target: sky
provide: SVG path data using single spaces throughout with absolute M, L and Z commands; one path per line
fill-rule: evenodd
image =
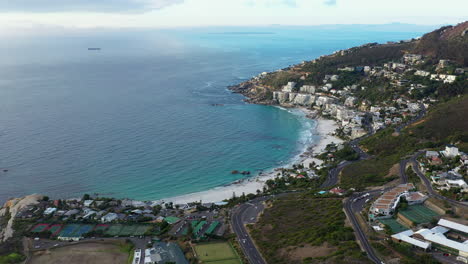
M 7 30 L 34 30 L 38 28 L 154 28 L 181 27 L 218 26 L 260 26 L 276 24 L 285 25 L 359 24 L 376 24 L 399 23 L 430 25 L 453 24 L 468 20 L 468 0 L 462 0 L 300 0 L 0 0 L 0 32 Z

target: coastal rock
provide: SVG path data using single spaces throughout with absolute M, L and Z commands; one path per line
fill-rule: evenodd
M 0 210 L 0 216 L 1 218 L 5 217 L 9 217 L 5 227 L 1 226 L 0 229 L 0 242 L 5 241 L 12 237 L 14 232 L 13 226 L 15 217 L 20 210 L 26 207 L 37 204 L 43 199 L 43 195 L 33 194 L 34 195 L 29 195 L 22 198 L 15 198 L 8 201 L 3 206 Z
M 235 170 L 231 171 L 231 174 L 239 174 L 239 171 L 238 170 Z

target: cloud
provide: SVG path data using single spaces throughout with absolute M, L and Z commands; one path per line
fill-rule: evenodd
M 329 6 L 333 6 L 337 4 L 337 0 L 325 0 L 324 3 L 324 4 Z
M 173 5 L 183 3 L 185 0 L 0 0 L 0 12 L 32 12 L 36 13 L 57 12 L 87 12 L 116 13 L 146 12 L 155 9 L 161 9 Z
M 297 3 L 296 0 L 247 0 L 247 4 L 250 6 L 265 6 L 269 7 L 280 6 L 297 7 Z

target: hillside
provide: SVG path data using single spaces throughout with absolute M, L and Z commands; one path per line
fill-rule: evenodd
M 441 28 L 425 35 L 418 41 L 413 49 L 413 52 L 425 55 L 436 60 L 443 59 L 447 59 L 455 61 L 456 63 L 466 67 L 468 64 L 468 20 L 455 26 L 449 26 Z
M 419 122 L 401 131 L 400 135 L 395 135 L 392 128 L 382 130 L 362 141 L 361 145 L 371 154 L 375 156 L 373 159 L 360 161 L 349 166 L 344 169 L 341 176 L 341 182 L 343 186 L 352 187 L 363 187 L 382 184 L 395 178 L 388 175 L 391 167 L 398 162 L 404 156 L 420 149 L 427 148 L 440 148 L 447 144 L 456 144 L 462 148 L 461 151 L 468 151 L 468 122 L 466 122 L 466 113 L 468 113 L 468 95 L 458 98 L 454 98 L 448 101 L 438 105 L 429 111 L 426 117 Z
M 293 66 L 263 75 L 229 88 L 234 91 L 245 95 L 251 103 L 274 104 L 273 97 L 273 92 L 278 91 L 289 82 L 295 82 L 299 86 L 308 85 L 319 86 L 323 84 L 328 75 L 339 75 L 339 79 L 333 82 L 333 89 L 340 90 L 353 85 L 366 87 L 367 89 L 358 93 L 360 99 L 380 102 L 407 93 L 407 89 L 396 89 L 388 84 L 394 80 L 392 76 L 383 75 L 373 76 L 366 75 L 362 70 L 363 67 L 384 67 L 385 63 L 405 63 L 405 55 L 417 54 L 424 58 L 412 66 L 416 70 L 433 71 L 446 74 L 455 74 L 457 68 L 468 67 L 468 62 L 468 21 L 454 26 L 447 26 L 426 34 L 419 39 L 403 40 L 399 42 L 382 44 L 370 43 L 344 50 Z M 431 87 L 424 92 L 426 96 L 430 94 L 438 94 L 448 97 L 460 94 L 466 93 L 467 85 L 466 80 L 459 78 L 461 80 L 451 85 L 426 81 Z M 406 75 L 402 77 L 421 80 L 416 77 Z M 444 60 L 446 65 L 440 67 L 440 60 Z M 355 71 L 347 71 L 348 67 L 354 67 Z

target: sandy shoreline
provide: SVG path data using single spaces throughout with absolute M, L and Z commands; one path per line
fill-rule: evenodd
M 261 175 L 245 179 L 237 183 L 229 184 L 231 185 L 217 187 L 206 191 L 198 192 L 175 197 L 158 200 L 160 202 L 172 202 L 177 204 L 186 203 L 197 201 L 208 202 L 219 202 L 225 199 L 230 199 L 233 195 L 239 196 L 243 193 L 248 194 L 257 192 L 257 190 L 262 190 L 265 183 L 268 179 L 274 178 L 276 173 L 273 170 L 265 172 Z M 319 142 L 315 142 L 309 146 L 305 146 L 305 152 L 302 154 L 292 159 L 291 163 L 284 167 L 290 167 L 294 164 L 303 163 L 307 167 L 309 163 L 314 162 L 321 165 L 321 161 L 310 156 L 310 154 L 315 156 L 323 151 L 327 145 L 333 142 L 336 143 L 341 143 L 343 140 L 332 135 L 338 126 L 338 124 L 333 120 L 325 119 L 318 117 L 313 119 L 317 121 L 316 127 L 312 131 L 314 136 L 320 136 Z M 307 113 L 309 110 L 301 109 Z

